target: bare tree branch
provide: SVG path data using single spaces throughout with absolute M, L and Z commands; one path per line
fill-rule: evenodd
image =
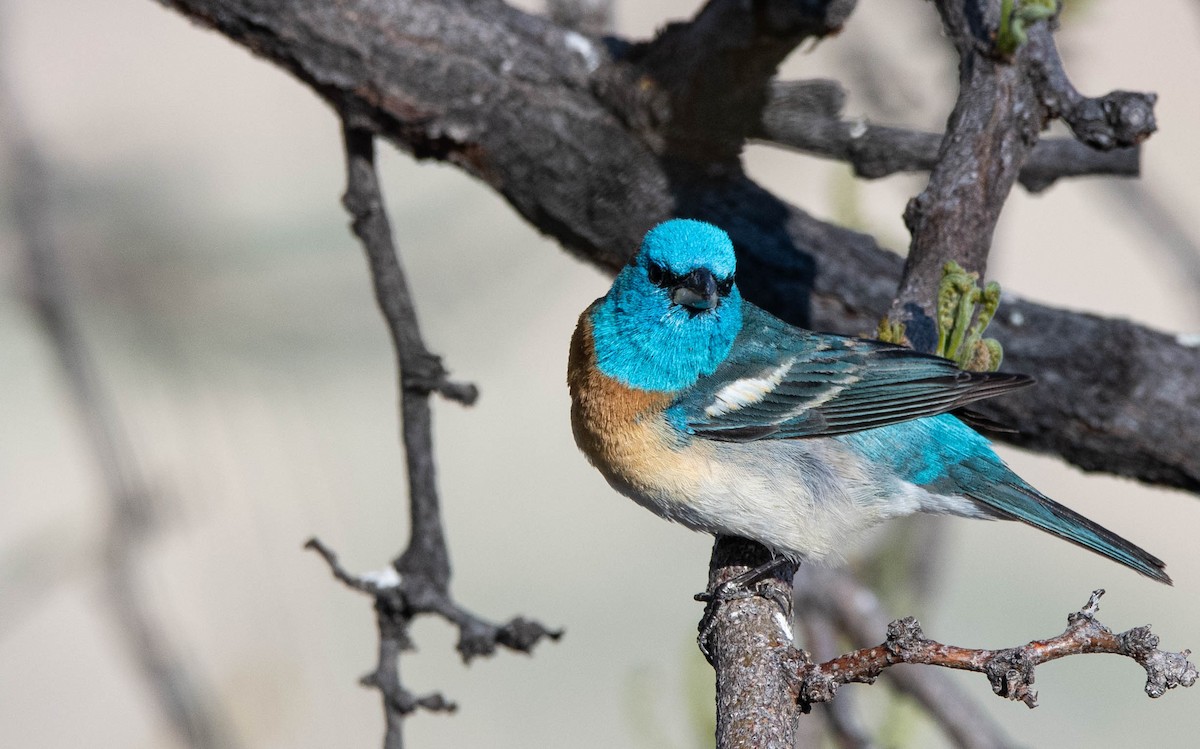
M 715 670 L 717 714 L 716 743 L 718 749 L 749 749 L 768 746 L 790 747 L 794 745 L 798 710 L 791 680 L 780 664 L 787 662 L 794 651 L 790 626 L 791 614 L 791 583 L 796 567 L 792 562 L 783 564 L 757 586 L 757 594 L 728 600 L 721 597 L 722 585 L 770 561 L 771 554 L 758 543 L 741 538 L 718 536 L 711 556 L 706 610 L 701 622 L 700 642 Z
M 931 171 L 937 162 L 943 134 L 872 124 L 864 118 L 844 119 L 842 112 L 846 94 L 838 82 L 826 80 L 774 81 L 759 125 L 751 134 L 754 138 L 814 155 L 846 162 L 852 166 L 857 176 L 873 180 L 901 172 Z M 1140 173 L 1140 152 L 1137 147 L 1119 148 L 1105 151 L 1095 150 L 1070 137 L 1039 140 L 1018 173 L 1018 181 L 1028 190 L 1035 193 L 1047 189 L 1060 178 L 1096 175 L 1135 177 Z
M 384 207 L 375 166 L 373 134 L 361 126 L 354 111 L 343 112 L 343 141 L 347 162 L 347 188 L 342 202 L 352 217 L 352 228 L 363 244 L 370 268 L 376 299 L 391 335 L 397 361 L 403 445 L 407 464 L 411 529 L 408 546 L 384 573 L 371 576 L 353 576 L 340 565 L 334 552 L 314 538 L 304 545 L 323 556 L 335 577 L 346 585 L 373 597 L 380 640 L 376 669 L 362 680 L 382 694 L 386 728 L 384 746 L 388 749 L 403 747 L 402 720 L 419 708 L 436 711 L 454 711 L 455 705 L 438 694 L 418 698 L 403 687 L 399 674 L 398 654 L 411 647 L 409 628 L 413 619 L 422 614 L 436 614 L 459 628 L 458 650 L 464 661 L 492 653 L 500 646 L 527 653 L 543 638 L 559 639 L 561 632 L 548 630 L 537 622 L 518 618 L 497 626 L 474 615 L 455 602 L 449 592 L 450 562 L 442 524 L 435 475 L 429 396 L 435 392 L 469 406 L 478 397 L 474 385 L 451 382 L 439 358 L 428 351 L 422 339 L 415 310 Z
M 16 231 L 28 272 L 27 300 L 53 348 L 67 390 L 86 431 L 87 441 L 104 483 L 109 516 L 102 543 L 102 574 L 106 590 L 105 602 L 115 622 L 127 655 L 172 731 L 183 744 L 198 749 L 233 749 L 240 744 L 200 677 L 190 669 L 154 613 L 140 584 L 141 558 L 147 542 L 154 534 L 155 494 L 137 466 L 136 455 L 90 353 L 69 296 L 53 231 L 50 169 L 25 126 L 5 80 L 0 75 L 0 124 Z
M 1156 94 L 1116 90 L 1099 97 L 1089 97 L 1080 93 L 1068 79 L 1048 24 L 1039 24 L 1030 30 L 1027 50 L 1017 53 L 1049 115 L 1065 122 L 1079 141 L 1099 150 L 1131 147 L 1141 143 L 1156 130 L 1156 120 L 1153 109 L 1157 99 Z
M 904 217 L 912 236 L 900 286 L 888 317 L 892 323 L 902 325 L 906 337 L 918 351 L 934 352 L 937 339 L 936 300 L 944 263 L 953 258 L 964 268 L 984 277 L 994 229 L 1002 208 L 1019 171 L 1048 119 L 1023 66 L 999 58 L 989 49 L 991 31 L 997 27 L 998 6 L 991 2 L 936 2 L 947 35 L 960 56 L 958 97 L 926 188 L 908 203 Z M 1017 53 L 1025 58 L 1029 44 Z
M 496 2 L 349 0 L 333 5 L 307 0 L 161 0 L 285 67 L 342 112 L 353 112 L 353 128 L 369 146 L 371 133 L 387 138 L 414 155 L 451 161 L 496 189 L 530 222 L 591 262 L 612 271 L 624 263 L 646 229 L 673 214 L 707 219 L 728 230 L 739 252 L 739 284 L 751 300 L 792 322 L 848 332 L 872 331 L 901 283 L 896 313 L 920 348 L 929 335 L 932 282 L 948 256 L 983 272 L 995 219 L 1048 117 L 1062 115 L 1094 147 L 1136 143 L 1152 127 L 1151 96 L 1110 94 L 1098 108 L 1066 85 L 1048 30 L 1037 26 L 1011 63 L 992 51 L 986 7 L 941 4 L 942 17 L 961 56 L 962 95 L 951 118 L 926 192 L 909 207 L 913 244 L 908 267 L 863 235 L 824 223 L 781 201 L 745 177 L 738 158 L 744 139 L 762 131 L 770 81 L 783 57 L 803 40 L 838 30 L 854 3 L 709 2 L 692 22 L 672 25 L 649 43 L 599 42 Z M 1200 492 L 1200 455 L 1181 449 L 1200 428 L 1200 351 L 1145 328 L 1015 301 L 1006 302 L 1001 329 L 1020 330 L 1008 351 L 1013 368 L 1039 376 L 1044 386 L 1004 400 L 1005 420 L 1023 429 L 1022 444 L 1061 454 L 1080 464 Z M 751 746 L 794 736 L 793 713 L 781 699 L 779 665 L 798 658 L 787 646 L 786 622 L 771 602 L 752 596 L 715 608 L 709 646 L 718 674 L 719 746 Z M 766 553 L 755 545 L 722 537 L 714 548 L 709 591 Z M 449 574 L 448 563 L 431 565 L 434 593 Z M 1079 171 L 1099 168 L 1090 153 L 1073 164 Z M 438 364 L 420 397 L 445 376 Z M 911 631 L 895 645 L 920 650 Z M 1054 171 L 1029 177 L 1031 184 L 1047 183 Z M 766 586 L 773 590 L 787 583 L 779 573 Z M 1080 388 L 1092 388 L 1095 398 L 1078 398 Z M 435 539 L 445 557 L 439 522 Z M 355 151 L 347 124 L 347 154 Z M 1053 155 L 1070 160 L 1070 147 Z
M 1141 665 L 1147 673 L 1146 693 L 1152 698 L 1161 696 L 1169 689 L 1192 686 L 1200 675 L 1187 658 L 1191 651 L 1172 653 L 1157 649 L 1159 641 L 1146 625 L 1115 634 L 1095 618 L 1102 590 L 1096 590 L 1082 610 L 1068 616 L 1068 627 L 1062 635 L 1003 650 L 974 649 L 945 645 L 925 638 L 916 619 L 909 617 L 892 622 L 888 627 L 887 638 L 883 644 L 843 655 L 826 663 L 805 665 L 798 673 L 800 702 L 807 709 L 814 703 L 832 700 L 839 685 L 853 682 L 872 683 L 888 667 L 902 663 L 934 665 L 986 674 L 996 695 L 1036 707 L 1037 694 L 1032 689 L 1035 667 L 1042 663 L 1073 655 L 1089 653 L 1109 653 L 1129 657 Z
M 752 133 L 767 102 L 770 82 L 784 58 L 807 38 L 822 38 L 839 30 L 855 6 L 855 0 L 829 0 L 812 3 L 798 3 L 787 0 L 766 0 L 753 9 L 738 0 L 710 0 L 691 21 L 670 24 L 652 41 L 634 46 L 626 58 L 640 74 L 665 96 L 662 150 L 670 156 L 717 164 L 736 161 L 746 138 Z
M 595 37 L 608 32 L 612 24 L 613 0 L 548 0 L 546 4 L 548 17 L 562 27 Z
M 687 170 L 657 156 L 652 148 L 659 111 L 634 67 L 599 44 L 569 42 L 562 28 L 499 3 L 350 0 L 333 5 L 313 0 L 160 0 L 293 72 L 337 108 L 351 101 L 364 114 L 372 131 L 418 157 L 450 161 L 492 186 L 535 226 L 559 240 L 570 251 L 605 269 L 618 269 L 649 227 L 673 214 L 705 218 L 730 231 L 739 252 L 739 282 L 749 299 L 790 321 L 850 333 L 872 332 L 893 298 L 903 263 L 868 236 L 822 222 L 781 201 L 731 168 Z M 1080 466 L 1200 492 L 1200 453 L 1181 449 L 1200 431 L 1200 350 L 1142 326 L 1013 300 L 1005 302 L 995 327 L 1006 346 L 1007 367 L 1037 376 L 1041 384 L 991 403 L 988 412 L 1021 429 L 1021 437 L 1002 437 L 1032 449 L 1059 454 Z M 1066 360 L 1064 344 L 1079 358 Z
M 937 2 L 945 30 L 960 55 L 959 94 L 926 189 L 909 203 L 904 218 L 913 236 L 898 293 L 889 314 L 890 322 L 902 324 L 908 339 L 917 350 L 933 351 L 937 336 L 935 305 L 944 262 L 951 259 L 984 277 L 994 229 L 1010 189 L 1048 120 L 1059 116 L 1071 126 L 1077 138 L 1095 149 L 1134 146 L 1154 131 L 1153 95 L 1115 91 L 1098 100 L 1081 96 L 1066 78 L 1047 21 L 1030 28 L 1027 42 L 1018 49 L 1011 60 L 997 56 L 993 40 L 997 6 L 991 2 Z
M 869 733 L 857 718 L 853 701 L 844 693 L 839 699 L 823 703 L 821 713 L 826 720 L 831 738 L 838 749 L 873 749 L 875 745 Z M 838 633 L 830 619 L 816 606 L 802 606 L 797 609 L 796 618 L 803 636 L 804 648 L 815 660 L 822 661 L 835 657 L 838 652 Z
M 1017 745 L 983 709 L 959 690 L 944 673 L 934 669 L 893 669 L 885 673 L 894 686 L 917 701 L 956 745 L 965 749 L 1003 749 Z M 857 648 L 865 647 L 887 628 L 889 621 L 882 605 L 875 594 L 852 576 L 844 571 L 818 569 L 809 565 L 803 567 L 796 579 L 797 607 L 803 610 L 813 610 L 826 613 Z M 827 658 L 821 653 L 817 658 Z

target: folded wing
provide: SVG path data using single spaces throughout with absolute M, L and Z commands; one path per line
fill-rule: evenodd
M 713 440 L 738 441 L 815 437 L 850 433 L 956 410 L 969 403 L 1033 384 L 1031 378 L 1019 374 L 964 372 L 947 359 L 876 341 L 805 331 L 790 326 L 747 303 L 743 328 L 725 362 L 711 375 L 702 379 L 672 406 L 672 413 L 691 433 Z

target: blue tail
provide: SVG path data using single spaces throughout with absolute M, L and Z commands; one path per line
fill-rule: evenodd
M 833 437 L 871 462 L 935 494 L 967 497 L 993 517 L 1022 521 L 1121 563 L 1153 579 L 1170 584 L 1163 562 L 1139 547 L 1043 495 L 1011 471 L 993 451 L 988 440 L 951 415 L 944 414 Z
M 954 476 L 966 495 L 1000 518 L 1019 520 L 1123 564 L 1148 577 L 1170 585 L 1172 581 L 1164 571 L 1165 563 L 1143 549 L 1040 493 L 998 462 L 982 461 L 977 458 L 965 462 L 949 471 L 953 475 L 961 471 L 969 472 L 972 476 Z

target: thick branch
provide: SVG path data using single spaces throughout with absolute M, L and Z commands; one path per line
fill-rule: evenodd
M 934 306 L 944 263 L 952 258 L 963 267 L 984 277 L 994 229 L 1012 186 L 1046 123 L 1056 116 L 1067 121 L 1078 139 L 1095 149 L 1135 146 L 1154 131 L 1153 95 L 1115 91 L 1097 100 L 1079 95 L 1065 75 L 1047 22 L 1038 22 L 1028 32 L 1028 38 L 1011 59 L 999 57 L 991 38 L 998 23 L 993 2 L 937 2 L 945 30 L 960 54 L 959 94 L 926 189 L 910 202 L 904 214 L 912 239 L 899 289 L 888 316 L 891 322 L 903 324 L 909 341 L 919 350 L 932 351 L 937 337 Z
M 601 46 L 569 40 L 564 30 L 496 3 L 348 0 L 335 4 L 311 0 L 161 0 L 288 69 L 338 107 L 351 102 L 369 117 L 371 130 L 415 155 L 450 161 L 493 186 L 525 218 L 579 256 L 609 271 L 621 266 L 649 226 L 674 214 L 708 218 L 732 233 L 740 255 L 739 279 L 750 299 L 785 318 L 803 322 L 811 286 L 814 328 L 855 333 L 872 332 L 893 296 L 903 263 L 866 236 L 821 222 L 779 200 L 737 173 L 686 183 L 673 177 L 639 134 L 635 115 L 612 104 L 615 99 L 634 109 L 642 100 Z M 1200 491 L 1200 453 L 1181 451 L 1200 430 L 1200 350 L 1140 326 L 1008 300 L 1002 308 L 1014 322 L 999 328 L 1008 353 L 1008 368 L 1037 376 L 1041 385 L 1001 399 L 1009 422 L 1022 430 L 1025 446 L 1062 455 L 1085 467 Z M 1084 356 L 1066 368 L 1059 352 L 1067 341 Z M 1082 400 L 1075 393 L 1085 386 L 1096 397 Z M 1120 404 L 1124 413 L 1117 422 L 1111 404 Z
M 872 124 L 864 118 L 845 119 L 842 113 L 846 94 L 837 82 L 825 80 L 775 82 L 771 87 L 769 99 L 758 126 L 750 135 L 755 138 L 817 156 L 846 162 L 852 166 L 856 176 L 874 180 L 900 172 L 930 171 L 936 165 L 942 134 Z M 1053 138 L 1038 141 L 1020 171 L 1017 179 L 1030 193 L 1045 190 L 1061 178 L 1095 175 L 1135 177 L 1140 173 L 1140 150 L 1136 147 L 1096 150 L 1072 138 Z
M 995 4 L 976 0 L 967 3 L 947 0 L 936 3 L 946 32 L 960 55 L 958 96 L 926 188 L 908 203 L 904 217 L 912 236 L 904 270 L 888 319 L 904 326 L 906 336 L 916 349 L 929 352 L 935 350 L 937 330 L 935 306 L 944 263 L 953 258 L 964 268 L 984 276 L 995 227 L 1007 195 L 1047 120 L 1023 67 L 989 55 L 989 31 L 997 22 L 985 23 Z
M 855 6 L 855 0 L 826 0 L 819 2 L 798 3 L 791 0 L 766 0 L 752 5 L 738 0 L 711 0 L 691 22 L 669 24 L 653 41 L 635 47 L 627 57 L 664 95 L 669 109 L 665 129 L 665 152 L 670 155 L 703 162 L 735 162 L 745 140 L 754 129 L 767 100 L 769 83 L 783 59 L 805 39 L 823 37 L 838 32 Z
M 1175 653 L 1158 650 L 1158 639 L 1146 625 L 1115 634 L 1095 618 L 1102 590 L 1096 590 L 1079 613 L 1068 615 L 1068 627 L 1062 635 L 1003 650 L 972 649 L 941 644 L 925 638 L 917 621 L 911 616 L 889 624 L 886 641 L 881 645 L 849 653 L 822 664 L 808 665 L 799 671 L 799 700 L 806 709 L 813 703 L 831 700 L 840 684 L 855 682 L 872 683 L 888 667 L 902 663 L 934 665 L 986 674 L 996 694 L 1035 707 L 1037 695 L 1032 689 L 1035 667 L 1042 663 L 1073 655 L 1089 653 L 1108 653 L 1129 657 L 1141 665 L 1147 673 L 1146 693 L 1152 698 L 1162 696 L 1169 688 L 1193 686 L 1197 679 L 1197 669 L 1187 658 L 1191 651 Z

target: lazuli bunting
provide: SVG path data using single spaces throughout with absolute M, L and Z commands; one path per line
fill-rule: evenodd
M 1162 560 L 1041 494 L 1005 466 L 986 439 L 949 413 L 971 402 L 1031 384 L 1031 379 L 1021 375 L 961 371 L 949 360 L 876 341 L 810 332 L 789 325 L 742 299 L 734 280 L 735 254 L 724 231 L 700 221 L 675 219 L 653 228 L 606 295 L 583 312 L 571 342 L 568 372 L 574 436 L 580 448 L 614 488 L 660 516 L 699 531 L 754 539 L 778 554 L 797 560 L 837 559 L 865 529 L 887 519 L 917 512 L 944 513 L 977 518 L 1020 520 L 1117 561 L 1149 577 L 1169 583 Z

